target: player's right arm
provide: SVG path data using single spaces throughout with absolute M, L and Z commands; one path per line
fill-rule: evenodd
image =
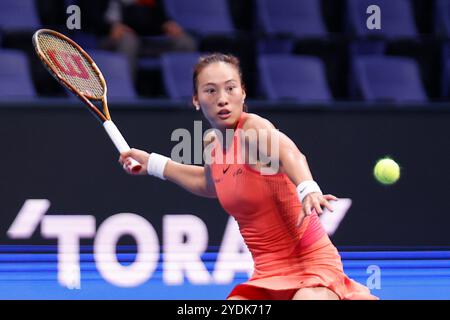
M 216 193 L 209 165 L 205 164 L 205 166 L 189 165 L 183 164 L 170 160 L 165 165 L 163 174 L 164 178 L 180 186 L 190 192 L 199 196 L 211 198 L 216 198 Z M 130 174 L 137 175 L 147 175 L 147 166 L 150 154 L 142 150 L 134 149 L 121 153 L 119 161 L 122 165 L 126 162 L 128 157 L 131 157 L 141 164 L 142 166 L 141 170 L 136 173 L 132 173 L 125 168 L 125 171 Z M 209 142 L 205 142 L 206 145 Z
M 182 164 L 169 160 L 164 170 L 164 177 L 168 180 L 177 184 L 190 192 L 199 196 L 211 198 L 216 198 L 216 194 L 209 166 L 205 164 L 205 166 L 189 165 Z

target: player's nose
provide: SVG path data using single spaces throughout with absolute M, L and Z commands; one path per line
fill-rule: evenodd
M 218 106 L 222 107 L 228 104 L 228 100 L 225 93 L 223 92 L 225 91 L 220 91 L 220 92 L 217 103 L 218 105 Z

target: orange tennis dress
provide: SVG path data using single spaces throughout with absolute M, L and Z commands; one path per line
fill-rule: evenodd
M 296 225 L 302 208 L 295 187 L 286 174 L 262 175 L 247 164 L 243 164 L 241 156 L 240 140 L 237 133 L 245 121 L 247 114 L 243 112 L 234 134 L 232 143 L 227 150 L 223 150 L 216 138 L 211 154 L 211 170 L 218 198 L 224 210 L 236 219 L 245 242 L 252 255 L 254 263 L 254 272 L 247 282 L 237 285 L 228 296 L 241 296 L 254 300 L 277 299 L 287 300 L 292 298 L 299 289 L 310 287 L 326 287 L 333 291 L 341 299 L 378 299 L 370 293 L 368 288 L 348 278 L 344 273 L 340 255 L 324 230 L 316 213 L 303 218 L 300 225 Z M 224 161 L 216 161 L 218 152 L 222 153 Z

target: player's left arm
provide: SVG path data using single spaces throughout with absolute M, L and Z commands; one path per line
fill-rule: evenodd
M 270 159 L 270 166 L 275 169 L 278 165 L 278 172 L 284 173 L 288 176 L 295 186 L 299 186 L 303 181 L 314 181 L 305 156 L 288 136 L 276 129 L 270 121 L 254 114 L 250 114 L 243 127 L 243 130 L 252 129 L 260 134 L 257 134 L 258 140 L 247 139 L 246 142 L 253 147 L 257 149 L 259 154 L 264 158 Z M 324 195 L 320 192 L 311 192 L 304 197 L 302 203 L 302 209 L 306 215 L 309 215 L 314 208 L 319 215 L 323 213 L 322 207 L 326 207 L 331 211 L 334 211 L 329 201 L 338 199 L 334 196 L 329 194 Z M 260 132 L 266 132 L 263 134 Z

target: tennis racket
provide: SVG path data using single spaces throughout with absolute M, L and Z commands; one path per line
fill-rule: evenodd
M 119 152 L 129 151 L 130 147 L 114 123 L 112 122 L 107 103 L 107 89 L 106 82 L 100 70 L 90 56 L 75 42 L 62 34 L 52 30 L 46 29 L 39 29 L 33 36 L 32 40 L 37 54 L 49 72 L 64 86 L 82 100 L 91 112 L 102 124 L 107 133 Z M 139 172 L 142 166 L 134 159 L 128 158 L 124 165 L 129 170 L 133 172 Z M 92 101 L 101 101 L 102 110 L 96 107 Z

